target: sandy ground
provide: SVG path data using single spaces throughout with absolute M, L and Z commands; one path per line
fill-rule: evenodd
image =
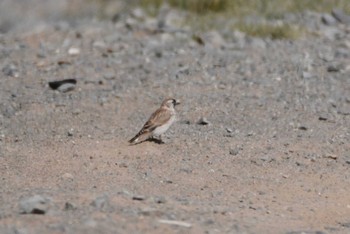
M 204 45 L 196 43 L 189 32 L 157 32 L 142 24 L 131 25 L 122 20 L 116 23 L 108 22 L 84 21 L 74 25 L 47 23 L 34 30 L 8 32 L 0 36 L 0 178 L 0 233 L 319 233 L 350 233 L 350 130 L 349 30 L 343 25 L 331 26 L 342 35 L 332 39 L 321 35 L 302 38 L 296 41 L 275 41 L 231 36 L 221 37 L 214 31 L 203 35 Z M 169 96 L 180 99 L 182 103 L 177 109 L 179 119 L 164 136 L 165 144 L 150 142 L 130 146 L 127 142 L 139 129 L 164 98 Z M 43 214 L 24 214 L 22 202 L 36 194 L 45 199 L 38 207 Z M 77 82 L 74 91 L 64 92 L 50 89 L 47 82 L 75 78 Z M 208 120 L 207 126 L 196 123 L 202 116 Z

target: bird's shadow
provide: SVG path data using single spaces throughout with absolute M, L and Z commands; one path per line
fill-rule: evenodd
M 160 139 L 155 138 L 151 138 L 145 141 L 148 141 L 153 142 L 159 144 L 164 144 L 165 142 Z
M 147 141 L 155 143 L 161 145 L 161 144 L 165 144 L 165 142 L 160 139 L 154 138 L 151 138 L 147 139 L 143 141 L 132 144 L 129 145 L 133 146 L 131 145 L 137 145 Z

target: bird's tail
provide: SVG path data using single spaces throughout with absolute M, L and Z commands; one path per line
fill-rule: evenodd
M 142 130 L 131 139 L 130 138 L 129 143 L 134 144 L 140 143 L 141 142 L 149 138 L 151 134 L 149 131 Z
M 139 134 L 138 134 L 127 142 L 129 142 L 129 143 L 133 144 L 138 142 Z

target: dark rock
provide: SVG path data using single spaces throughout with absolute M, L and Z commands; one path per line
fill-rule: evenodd
M 229 154 L 230 152 L 230 154 L 235 156 L 239 154 L 240 149 L 236 148 L 234 149 L 230 149 Z
M 75 89 L 75 84 L 66 83 L 66 84 L 61 85 L 57 90 L 63 93 L 71 91 Z
M 349 58 L 350 56 L 350 51 L 348 49 L 344 48 L 337 48 L 335 51 L 335 57 L 338 58 Z
M 340 22 L 344 24 L 350 25 L 350 16 L 344 13 L 343 10 L 339 9 L 333 9 L 332 12 L 333 17 L 336 19 Z
M 205 117 L 201 117 L 197 122 L 197 124 L 202 125 L 210 125 L 211 124 Z
M 49 205 L 50 200 L 47 198 L 43 197 L 39 195 L 35 195 L 35 196 L 21 200 L 19 205 L 21 214 L 44 214 L 47 212 Z
M 77 209 L 75 205 L 69 202 L 66 202 L 64 208 L 65 211 L 74 210 L 76 210 Z
M 179 122 L 182 124 L 190 125 L 191 124 L 190 120 L 183 120 Z
M 327 71 L 330 72 L 339 72 L 341 69 L 341 65 L 333 64 L 331 66 L 330 64 L 327 68 Z
M 17 67 L 13 64 L 8 64 L 10 65 L 6 65 L 2 70 L 3 72 L 6 76 L 17 77 L 19 76 L 19 73 Z
M 73 136 L 74 134 L 74 130 L 72 127 L 69 131 L 68 129 L 67 135 L 69 136 Z
M 306 131 L 308 130 L 308 128 L 304 126 L 301 126 L 297 129 L 301 130 Z
M 55 81 L 49 82 L 49 87 L 54 90 L 57 90 L 61 92 L 67 92 L 73 90 L 75 88 L 77 81 L 76 79 L 64 79 L 66 80 Z
M 341 223 L 341 226 L 346 228 L 350 228 L 350 222 L 346 223 Z
M 337 22 L 337 21 L 332 15 L 325 13 L 326 14 L 322 14 L 321 18 L 322 22 L 326 25 L 331 26 L 335 25 Z
M 142 201 L 146 199 L 145 196 L 139 195 L 135 195 L 131 198 L 133 199 L 131 200 Z
M 107 73 L 106 73 L 103 75 L 104 79 L 108 80 L 112 80 L 116 78 L 115 74 L 113 72 L 109 72 Z
M 165 197 L 161 196 L 157 196 L 153 198 L 154 202 L 159 203 L 157 204 L 162 204 L 166 203 L 166 201 Z

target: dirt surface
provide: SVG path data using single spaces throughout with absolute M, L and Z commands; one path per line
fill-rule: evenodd
M 11 30 L 0 36 L 0 233 L 319 233 L 350 233 L 350 227 L 350 66 L 350 31 L 348 26 L 339 23 L 332 26 L 323 26 L 319 15 L 313 16 L 319 27 L 319 33 L 294 41 L 251 38 L 236 32 L 222 36 L 221 32 L 202 33 L 194 41 L 192 32 L 184 30 L 159 30 L 152 20 L 139 21 L 140 13 L 114 22 L 105 21 L 83 20 L 75 24 L 50 22 L 25 30 Z M 139 129 L 164 98 L 170 96 L 180 99 L 182 104 L 177 108 L 178 120 L 165 135 L 165 144 L 150 142 L 130 146 L 127 142 Z M 75 78 L 77 82 L 74 90 L 63 92 L 51 89 L 47 82 Z M 35 195 L 41 196 L 42 200 L 35 211 L 24 211 L 24 202 Z M 208 124 L 202 125 L 197 123 L 200 118 L 206 118 Z

